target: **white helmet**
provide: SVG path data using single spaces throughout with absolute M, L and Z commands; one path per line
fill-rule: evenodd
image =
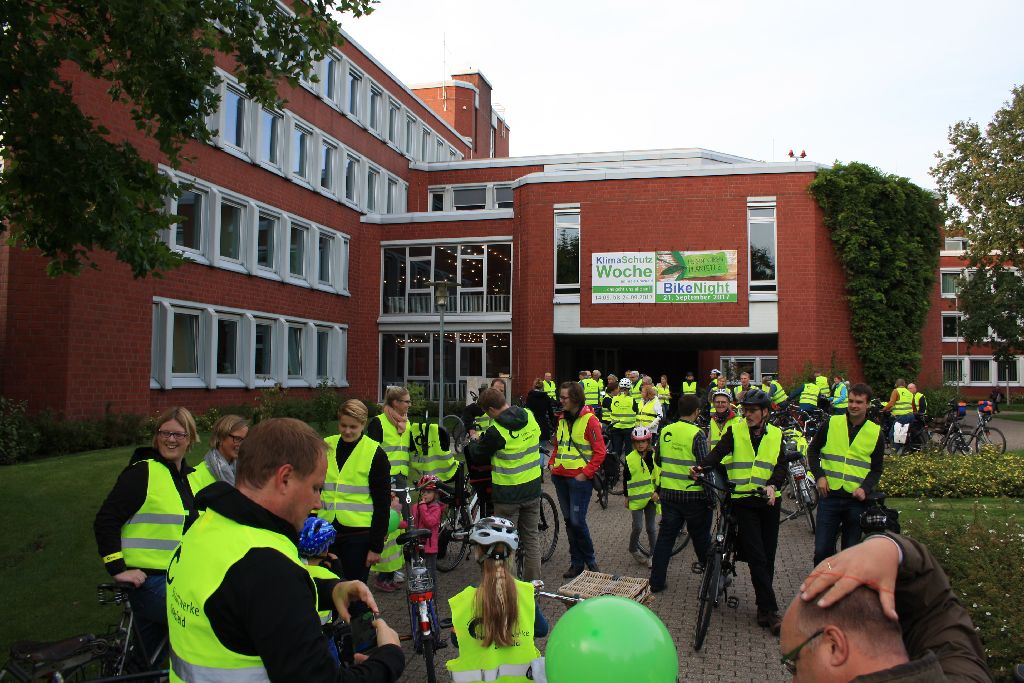
M 636 441 L 649 440 L 651 439 L 653 435 L 650 429 L 644 425 L 638 425 L 633 428 L 632 433 L 632 440 Z
M 629 378 L 625 377 L 619 380 L 619 387 L 628 390 L 632 388 L 632 382 Z
M 487 517 L 479 520 L 473 527 L 470 533 L 469 542 L 482 546 L 486 549 L 484 556 L 499 560 L 508 558 L 508 554 L 502 553 L 492 546 L 499 544 L 505 544 L 509 549 L 510 553 L 515 553 L 519 545 L 519 535 L 513 522 L 508 519 L 500 517 Z

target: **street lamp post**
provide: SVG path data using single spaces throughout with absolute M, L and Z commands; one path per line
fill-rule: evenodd
M 444 345 L 445 341 L 444 334 L 445 312 L 447 308 L 449 287 L 454 288 L 458 286 L 456 282 L 442 281 L 430 281 L 426 283 L 434 288 L 435 305 L 439 313 L 439 368 L 438 372 L 439 388 L 438 425 L 444 421 L 445 383 Z

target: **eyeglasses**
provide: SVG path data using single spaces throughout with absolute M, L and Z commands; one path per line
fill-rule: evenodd
M 797 662 L 799 658 L 801 650 L 812 641 L 824 633 L 826 629 L 819 629 L 808 638 L 795 648 L 782 656 L 780 660 L 783 665 L 791 675 L 797 674 Z
M 245 436 L 237 436 L 233 434 L 229 434 L 228 437 L 229 438 L 236 444 L 240 444 L 245 440 Z
M 185 440 L 188 438 L 188 434 L 183 432 L 176 432 L 164 430 L 158 430 L 157 433 L 159 436 L 166 440 Z

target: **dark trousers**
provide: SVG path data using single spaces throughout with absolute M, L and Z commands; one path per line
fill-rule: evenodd
M 369 550 L 369 534 L 360 534 L 356 535 L 339 536 L 329 550 L 339 558 L 332 565 L 332 570 L 345 580 L 357 580 L 365 583 L 368 579 L 369 569 L 366 565 L 366 557 Z
M 625 456 L 629 451 L 631 444 L 631 437 L 632 429 L 611 428 L 611 450 L 621 456 Z
M 165 575 L 148 576 L 140 587 L 128 591 L 128 599 L 131 606 L 138 632 L 146 651 L 147 658 L 154 656 L 168 636 L 167 608 L 166 597 L 167 582 Z
M 863 502 L 850 497 L 832 495 L 820 497 L 817 506 L 815 544 L 813 561 L 815 566 L 836 553 L 836 539 L 841 536 L 841 543 L 843 550 L 861 541 L 860 515 L 868 506 Z
M 778 611 L 778 605 L 773 587 L 775 560 L 779 532 L 780 508 L 777 500 L 774 506 L 751 506 L 737 505 L 733 507 L 738 529 L 737 545 L 739 552 L 739 558 L 748 564 L 755 595 L 757 608 L 762 611 L 774 612 Z
M 579 567 L 596 568 L 596 557 L 586 518 L 588 507 L 593 494 L 593 486 L 591 481 L 578 481 L 573 477 L 553 475 L 552 479 L 565 525 L 569 546 L 571 567 Z
M 671 557 L 671 551 L 685 522 L 691 538 L 694 551 L 701 566 L 705 563 L 710 547 L 710 532 L 712 521 L 712 511 L 706 502 L 701 500 L 680 502 L 662 500 L 662 515 L 657 539 L 653 552 L 650 586 L 660 588 L 666 585 L 667 566 Z

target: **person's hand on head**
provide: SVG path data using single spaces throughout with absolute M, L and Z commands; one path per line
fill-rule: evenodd
M 818 564 L 800 586 L 800 598 L 808 602 L 818 597 L 818 606 L 826 608 L 837 602 L 862 584 L 878 593 L 883 611 L 890 620 L 898 621 L 894 594 L 900 559 L 900 549 L 893 540 L 882 536 L 869 537 L 859 544 L 846 549 Z

